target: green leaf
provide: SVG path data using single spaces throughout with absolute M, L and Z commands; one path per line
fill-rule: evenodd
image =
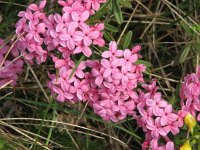
M 126 35 L 124 40 L 123 49 L 125 49 L 129 47 L 132 37 L 133 34 L 132 31 L 129 31 Z
M 150 62 L 142 60 L 137 60 L 136 64 L 142 64 L 146 66 L 147 67 L 151 67 L 152 65 Z
M 100 118 L 99 117 L 95 115 L 91 115 L 91 113 L 87 114 L 82 115 L 93 120 L 106 124 L 110 126 L 110 127 L 114 127 L 119 129 L 125 132 L 126 133 L 130 134 L 132 136 L 138 140 L 141 140 L 141 137 L 140 137 L 136 134 L 135 133 L 130 131 L 122 126 L 119 125 L 114 123 L 105 121 Z
M 114 39 L 111 35 L 111 34 L 105 31 L 104 34 L 105 39 L 110 42 L 110 41 L 114 41 Z
M 194 31 L 189 28 L 189 26 L 182 21 L 180 21 L 180 24 L 182 27 L 186 32 L 190 37 Z
M 112 7 L 114 15 L 118 23 L 121 24 L 123 22 L 123 18 L 121 9 L 119 5 L 118 0 L 112 0 Z
M 120 4 L 121 4 L 126 7 L 131 8 L 132 8 L 132 5 L 130 1 L 128 0 L 118 0 Z
M 118 32 L 118 29 L 113 26 L 109 24 L 105 23 L 105 29 L 111 32 Z
M 76 64 L 71 73 L 69 79 L 73 76 L 76 70 L 80 63 L 84 60 L 85 56 L 83 55 Z
M 3 150 L 4 148 L 4 146 L 6 142 L 2 139 L 0 139 L 0 149 Z
M 186 59 L 188 55 L 191 48 L 191 47 L 190 43 L 189 45 L 187 45 L 183 51 L 180 56 L 179 63 L 183 63 Z

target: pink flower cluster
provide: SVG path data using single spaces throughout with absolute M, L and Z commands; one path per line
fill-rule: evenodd
M 25 53 L 25 50 L 27 50 L 27 54 L 25 56 L 26 59 L 30 61 L 32 61 L 33 58 L 35 58 L 38 64 L 39 64 L 45 61 L 47 57 L 47 53 L 43 48 L 44 39 L 44 35 L 46 31 L 46 27 L 44 21 L 46 20 L 46 16 L 43 10 L 46 4 L 46 1 L 41 1 L 39 6 L 35 5 L 37 4 L 32 4 L 25 10 L 27 11 L 22 11 L 17 15 L 22 18 L 16 23 L 16 33 L 19 39 L 22 49 L 19 49 L 23 52 L 21 53 Z
M 104 46 L 105 42 L 102 37 L 104 33 L 100 32 L 104 29 L 104 24 L 100 23 L 101 24 L 89 25 L 86 23 L 89 18 L 94 12 L 99 9 L 101 3 L 107 2 L 105 0 L 84 0 L 86 1 L 78 0 L 69 0 L 65 1 L 59 0 L 58 2 L 62 7 L 62 14 L 55 13 L 55 14 L 46 15 L 44 11 L 46 3 L 46 0 L 42 0 L 39 5 L 33 4 L 29 5 L 26 11 L 20 12 L 18 16 L 22 18 L 16 23 L 16 32 L 23 48 L 22 50 L 27 52 L 25 58 L 31 62 L 35 57 L 37 63 L 39 64 L 46 61 L 48 54 L 52 55 L 47 52 L 51 51 L 51 53 L 56 53 L 56 49 L 64 55 L 83 53 L 86 57 L 90 57 L 92 55 L 92 51 L 89 46 L 93 45 Z
M 123 51 L 117 49 L 117 45 L 115 42 L 111 42 L 109 46 L 109 50 L 102 53 L 102 58 L 100 62 L 96 61 L 89 60 L 81 62 L 77 68 L 73 76 L 71 76 L 72 71 L 75 65 L 73 61 L 65 59 L 66 60 L 58 59 L 57 57 L 53 56 L 56 66 L 59 70 L 59 74 L 57 78 L 56 75 L 50 75 L 51 80 L 48 84 L 52 91 L 52 93 L 57 93 L 57 99 L 62 102 L 67 101 L 77 102 L 78 101 L 88 101 L 90 106 L 94 109 L 94 112 L 101 116 L 105 120 L 111 120 L 115 122 L 123 119 L 127 117 L 127 115 L 132 115 L 135 108 L 135 104 L 134 100 L 138 98 L 137 93 L 133 91 L 137 86 L 138 82 L 143 82 L 143 77 L 142 73 L 146 70 L 145 69 L 144 65 L 136 64 L 135 63 L 141 56 L 137 53 L 140 49 L 140 47 L 136 46 L 131 50 L 127 49 Z M 87 67 L 91 68 L 91 73 L 83 70 Z
M 175 135 L 179 133 L 179 128 L 183 126 L 183 116 L 181 112 L 178 114 L 172 110 L 172 105 L 168 103 L 163 99 L 161 97 L 161 93 L 157 92 L 158 87 L 156 85 L 156 81 L 152 81 L 151 85 L 143 84 L 142 87 L 147 91 L 145 92 L 140 91 L 137 103 L 137 110 L 138 112 L 133 115 L 133 118 L 137 120 L 139 127 L 140 125 L 145 133 L 146 131 L 146 139 L 143 144 L 143 149 L 147 149 L 149 147 L 153 149 L 154 150 L 173 150 L 174 148 L 173 142 L 171 142 L 167 135 L 171 132 L 174 136 Z M 161 138 L 165 139 L 166 143 L 160 146 L 158 145 L 159 141 Z
M 22 72 L 23 68 L 23 64 L 24 64 L 23 60 L 19 57 L 18 57 L 20 54 L 19 50 L 17 49 L 15 45 L 14 46 L 11 50 L 10 47 L 11 46 L 6 45 L 2 39 L 0 39 L 0 87 L 1 87 L 8 83 L 12 86 L 15 86 L 18 75 Z M 6 56 L 7 54 L 7 58 Z
M 91 97 L 90 101 L 93 103 L 92 105 L 94 112 L 101 116 L 105 120 L 112 120 L 114 123 L 127 117 L 127 115 L 132 115 L 135 108 L 135 101 L 138 97 L 136 92 L 132 91 L 137 87 L 138 82 L 143 82 L 143 74 L 142 74 L 145 70 L 145 65 L 134 64 L 140 56 L 137 52 L 140 51 L 140 47 L 136 46 L 132 50 L 126 49 L 124 51 L 117 49 L 117 45 L 115 42 L 111 42 L 109 46 L 109 51 L 105 51 L 101 54 L 103 58 L 99 61 L 101 62 L 96 62 L 90 66 L 93 70 L 91 72 L 93 79 L 92 87 L 95 93 L 99 95 L 97 99 Z
M 87 100 L 87 93 L 89 92 L 90 88 L 88 77 L 88 73 L 85 73 L 83 72 L 86 67 L 86 63 L 84 61 L 80 63 L 73 75 L 71 74 L 73 73 L 72 71 L 75 66 L 74 62 L 70 60 L 66 61 L 68 62 L 63 62 L 66 60 L 61 60 L 54 57 L 54 59 L 58 68 L 59 68 L 59 74 L 57 78 L 57 76 L 53 74 L 49 74 L 51 81 L 48 82 L 48 87 L 52 90 L 52 94 L 57 94 L 57 100 L 61 102 L 72 101 L 70 102 L 85 101 Z
M 106 2 L 106 0 L 58 0 L 57 2 L 61 7 L 61 13 L 49 14 L 48 16 L 44 11 L 47 0 L 42 0 L 39 5 L 33 4 L 29 5 L 26 10 L 19 13 L 20 18 L 16 25 L 16 32 L 19 39 L 17 48 L 12 48 L 11 53 L 14 58 L 19 56 L 18 48 L 28 61 L 32 63 L 35 59 L 38 64 L 45 62 L 49 55 L 53 61 L 55 67 L 58 71 L 58 74 L 49 74 L 51 81 L 48 82 L 48 87 L 51 89 L 52 95 L 56 95 L 57 100 L 61 102 L 87 102 L 93 108 L 94 112 L 107 121 L 111 121 L 116 122 L 130 116 L 137 120 L 138 124 L 146 134 L 146 138 L 142 146 L 143 150 L 150 148 L 154 150 L 174 150 L 174 143 L 169 139 L 168 134 L 175 135 L 179 133 L 179 128 L 183 127 L 183 119 L 186 114 L 190 113 L 195 116 L 200 122 L 200 103 L 199 99 L 200 95 L 200 67 L 198 72 L 186 76 L 184 80 L 185 81 L 180 90 L 181 104 L 182 109 L 177 112 L 173 110 L 172 105 L 162 98 L 161 93 L 157 91 L 156 81 L 152 81 L 149 85 L 143 84 L 144 91 L 136 91 L 138 84 L 144 82 L 143 73 L 145 70 L 145 65 L 135 63 L 142 56 L 137 53 L 142 49 L 138 45 L 130 49 L 121 50 L 117 48 L 116 42 L 110 42 L 109 46 L 109 50 L 104 51 L 101 56 L 100 61 L 96 60 L 89 60 L 83 61 L 77 66 L 72 59 L 74 54 L 83 53 L 88 59 L 92 54 L 91 45 L 97 45 L 101 47 L 105 45 L 103 34 L 104 24 L 102 23 L 91 25 L 88 24 L 88 18 L 96 12 L 100 8 L 100 4 Z M 18 74 L 22 71 L 23 62 L 20 58 L 12 62 L 7 59 L 0 70 L 0 86 L 11 80 L 13 81 L 10 85 L 15 85 Z M 4 46 L 0 52 L 0 65 L 9 49 L 9 46 Z M 0 39 L 0 45 L 4 42 Z
M 199 66 L 197 73 L 193 73 L 188 75 L 184 78 L 184 82 L 180 90 L 181 104 L 182 110 L 186 111 L 193 115 L 193 116 L 197 118 L 198 121 L 200 121 L 200 99 L 199 101 L 200 95 L 200 68 Z

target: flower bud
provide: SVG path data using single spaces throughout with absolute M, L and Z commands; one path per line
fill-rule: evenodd
M 184 143 L 185 144 L 181 146 L 180 149 L 181 150 L 192 150 L 192 149 L 189 143 L 189 140 L 188 140 Z
M 195 119 L 191 114 L 187 114 L 184 119 L 185 124 L 188 126 L 190 132 L 193 133 L 193 128 L 194 128 L 196 124 L 196 120 Z

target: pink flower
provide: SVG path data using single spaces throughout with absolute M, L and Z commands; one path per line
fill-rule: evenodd
M 98 24 L 95 25 L 95 26 L 91 28 L 91 31 L 98 31 L 99 32 L 99 36 L 97 38 L 93 39 L 93 44 L 95 45 L 99 45 L 97 46 L 103 47 L 105 44 L 105 40 L 103 38 L 103 33 L 101 32 L 104 28 L 104 24 L 102 23 Z
M 81 81 L 77 79 L 74 81 L 74 86 L 73 91 L 76 92 L 76 96 L 77 96 L 79 100 L 83 100 L 86 101 L 85 96 L 85 95 L 89 90 L 89 85 L 87 81 L 86 79 L 85 81 L 85 79 Z
M 103 74 L 103 77 L 107 78 L 107 77 L 111 76 L 112 72 L 113 74 L 117 72 L 118 72 L 118 68 L 117 70 L 118 64 L 118 60 L 113 60 L 115 61 L 110 62 L 106 59 L 102 59 L 101 62 L 102 66 L 106 69 L 105 70 Z
M 152 149 L 153 150 L 174 150 L 174 143 L 171 141 L 167 142 L 167 144 L 166 145 L 158 146 L 158 139 L 153 139 L 151 142 L 150 146 Z
M 71 2 L 69 1 L 67 2 L 65 3 L 67 4 L 62 3 L 62 6 L 64 4 L 65 5 L 63 9 L 64 12 L 67 12 L 73 14 L 71 13 L 77 12 L 78 13 L 84 9 L 82 5 L 79 1 L 76 1 L 72 3 L 72 0 Z M 58 2 L 61 4 L 61 1 Z
M 156 93 L 153 97 L 152 99 L 147 99 L 146 101 L 146 105 L 150 107 L 153 111 L 154 115 L 159 116 L 162 114 L 163 114 L 163 109 L 159 108 L 162 107 L 164 107 L 162 108 L 166 107 L 167 103 L 165 102 L 167 101 L 161 100 L 161 94 L 160 93 Z
M 152 137 L 157 138 L 161 135 L 161 136 L 165 136 L 169 133 L 166 131 L 168 131 L 166 127 L 162 127 L 160 124 L 160 118 L 156 118 L 155 121 L 153 119 L 147 120 L 147 126 L 146 124 L 147 130 L 148 128 L 151 132 Z
M 99 86 L 102 84 L 104 77 L 103 78 L 103 73 L 100 69 L 100 71 L 94 68 L 93 70 L 92 68 L 92 75 L 96 77 L 95 80 L 95 84 Z
M 133 73 L 131 73 L 124 67 L 122 67 L 121 72 L 117 72 L 113 74 L 113 78 L 117 79 L 121 79 L 121 81 L 123 85 L 127 85 L 129 81 L 132 82 L 129 80 L 133 80 L 137 78 L 137 75 Z
M 181 112 L 178 116 L 172 109 L 172 105 L 167 103 L 164 99 L 161 98 L 161 93 L 157 92 L 158 88 L 157 86 L 156 88 L 156 82 L 157 81 L 153 80 L 152 81 L 149 85 L 147 84 L 143 84 L 142 86 L 146 91 L 146 93 L 141 91 L 140 91 L 138 99 L 136 101 L 138 113 L 133 114 L 133 118 L 135 118 L 140 126 L 142 127 L 144 132 L 146 132 L 146 140 L 145 140 L 149 146 L 152 150 L 167 150 L 174 149 L 174 145 L 170 140 L 167 135 L 169 134 L 167 133 L 172 133 L 174 135 L 178 134 L 180 130 L 179 129 L 180 125 L 181 125 L 183 120 Z M 162 137 L 166 141 L 166 145 L 164 145 L 158 146 L 158 142 Z M 145 148 L 145 144 L 143 148 L 144 150 Z
M 85 2 L 90 4 L 95 11 L 97 11 L 100 7 L 100 3 L 104 3 L 107 1 L 105 0 L 85 0 Z
M 46 0 L 42 0 L 39 5 L 39 6 L 35 4 L 32 4 L 28 6 L 29 9 L 35 11 L 42 11 L 44 8 L 46 4 Z
M 168 122 L 166 127 L 166 131 L 167 129 L 169 133 L 170 132 L 174 135 L 176 135 L 180 132 L 179 127 L 179 122 L 177 121 L 170 121 L 172 122 Z
M 85 44 L 81 41 L 82 42 L 77 42 L 77 46 L 73 52 L 75 54 L 81 53 L 82 52 L 86 57 L 90 57 L 92 54 L 92 49 L 91 51 L 90 47 L 83 45 Z
M 123 65 L 122 63 L 123 67 L 122 65 L 123 69 L 125 67 L 129 72 L 131 69 L 132 64 L 136 62 L 138 58 L 137 55 L 138 54 L 132 54 L 130 50 L 128 49 L 127 48 L 124 52 L 124 58 L 122 59 Z
M 47 53 L 42 47 L 44 39 L 45 38 L 43 38 L 46 31 L 46 26 L 44 22 L 45 19 L 46 21 L 46 16 L 42 11 L 45 6 L 46 2 L 45 0 L 40 2 L 39 6 L 35 4 L 31 4 L 26 10 L 25 12 L 20 12 L 18 16 L 22 18 L 16 23 L 16 31 L 18 38 L 19 36 L 20 45 L 23 45 L 23 52 L 24 54 L 26 49 L 28 53 L 25 57 L 27 59 L 31 62 L 33 58 L 36 58 L 37 63 L 39 64 L 45 61 L 47 57 Z
M 106 51 L 102 53 L 102 57 L 104 58 L 108 58 L 115 59 L 117 57 L 122 57 L 123 55 L 123 51 L 121 50 L 117 50 L 117 43 L 115 42 L 110 42 L 109 47 L 109 51 Z
M 16 84 L 18 76 L 22 73 L 23 69 L 24 61 L 19 57 L 18 57 L 20 54 L 17 46 L 18 44 L 17 42 L 10 51 L 10 53 L 7 51 L 11 48 L 7 45 L 6 46 L 4 42 L 1 38 L 0 41 L 0 45 L 4 46 L 1 48 L 0 49 L 0 87 L 5 85 L 9 83 L 10 85 L 14 87 Z M 6 60 L 5 58 L 6 56 Z
M 172 121 L 176 121 L 178 117 L 177 116 L 175 113 L 172 113 L 172 107 L 169 103 L 167 106 L 166 105 L 163 112 L 161 112 L 161 117 L 160 122 L 162 126 L 165 126 L 168 122 Z
M 94 112 L 101 116 L 104 120 L 110 120 L 116 122 L 125 118 L 129 115 L 133 115 L 135 114 L 136 104 L 138 100 L 138 94 L 132 90 L 136 88 L 138 83 L 137 78 L 137 74 L 135 73 L 136 69 L 130 70 L 132 71 L 124 70 L 122 70 L 127 68 L 122 68 L 122 67 L 120 63 L 121 56 L 123 59 L 123 52 L 122 55 L 115 55 L 111 60 L 110 57 L 103 57 L 100 62 L 100 63 L 96 61 L 87 61 L 88 66 L 92 68 L 92 74 L 90 75 L 94 78 L 92 78 L 90 83 L 92 88 L 93 86 L 96 90 L 95 94 L 100 96 L 96 99 L 94 100 L 92 99 L 88 101 L 92 101 L 93 105 L 92 106 L 94 110 Z M 109 51 L 105 51 L 105 55 L 107 52 L 111 52 L 111 50 L 117 50 L 116 44 L 115 42 L 111 42 L 110 44 Z M 133 63 L 130 67 L 138 65 Z
M 200 72 L 199 74 L 200 66 L 197 71 L 197 73 L 188 74 L 184 79 L 184 83 L 182 85 L 180 90 L 181 104 L 182 110 L 186 111 L 196 117 L 196 115 L 199 122 L 200 120 L 199 114 L 200 110 L 200 102 L 199 98 L 200 94 Z
M 82 12 L 81 14 L 79 14 L 76 12 L 72 12 L 71 17 L 72 15 L 72 19 L 77 25 L 76 26 L 82 27 L 87 26 L 85 23 L 86 20 L 88 20 L 89 16 L 90 15 L 88 11 L 86 11 Z
M 58 3 L 63 6 L 71 6 L 69 5 L 73 4 L 74 0 L 65 0 L 67 1 L 62 0 L 58 0 Z
M 81 27 L 82 31 L 83 32 L 78 31 L 77 34 L 83 38 L 83 44 L 86 46 L 88 46 L 92 44 L 92 40 L 98 38 L 99 34 L 99 32 L 97 31 L 91 31 L 90 27 L 88 26 L 84 26 L 82 29 Z

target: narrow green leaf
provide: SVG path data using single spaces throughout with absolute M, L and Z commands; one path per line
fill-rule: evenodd
M 136 64 L 142 64 L 146 66 L 147 67 L 151 67 L 153 65 L 149 62 L 144 60 L 137 60 Z
M 104 34 L 105 39 L 110 42 L 110 41 L 114 41 L 114 39 L 109 33 L 105 31 Z
M 105 29 L 111 32 L 118 32 L 118 29 L 113 26 L 109 24 L 105 23 Z
M 133 34 L 132 31 L 129 31 L 126 35 L 124 40 L 123 49 L 125 49 L 129 47 L 132 37 Z
M 190 43 L 189 45 L 187 45 L 183 51 L 180 56 L 179 63 L 183 63 L 186 59 L 188 55 L 191 48 L 191 47 Z
M 95 115 L 91 115 L 86 114 L 82 115 L 93 120 L 95 120 L 102 123 L 109 125 L 110 127 L 114 127 L 119 129 L 131 135 L 137 139 L 140 140 L 142 139 L 136 134 L 121 126 L 117 124 L 109 122 L 107 122 L 103 120 Z
M 3 150 L 4 148 L 4 146 L 6 142 L 2 139 L 0 139 L 0 149 Z
M 128 0 L 118 0 L 120 4 L 121 4 L 126 7 L 131 8 L 132 8 L 132 5 L 130 1 Z
M 84 60 L 85 56 L 83 55 L 76 64 L 71 73 L 69 79 L 73 76 L 76 70 L 80 63 Z
M 123 18 L 121 9 L 119 5 L 118 0 L 112 0 L 112 4 L 113 12 L 118 23 L 121 24 L 123 22 Z
M 180 24 L 182 27 L 186 32 L 186 34 L 187 32 L 190 37 L 194 31 L 189 28 L 189 26 L 182 21 L 180 21 Z

